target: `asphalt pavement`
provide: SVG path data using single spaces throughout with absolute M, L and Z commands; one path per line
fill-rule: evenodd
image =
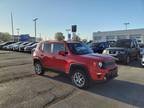
M 134 61 L 128 66 L 119 64 L 119 76 L 115 79 L 107 83 L 94 83 L 89 89 L 85 90 L 81 90 L 73 86 L 71 82 L 67 76 L 63 74 L 56 73 L 52 71 L 48 71 L 45 75 L 41 76 L 35 75 L 33 69 L 32 58 L 30 54 L 21 53 L 15 52 L 4 52 L 0 51 L 0 108 L 134 108 L 138 107 L 140 108 L 144 108 L 144 68 L 141 67 L 139 61 Z

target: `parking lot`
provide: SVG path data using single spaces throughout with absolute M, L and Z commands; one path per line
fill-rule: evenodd
M 44 76 L 39 76 L 34 74 L 33 69 L 32 58 L 30 54 L 21 53 L 15 52 L 4 51 L 0 51 L 0 104 L 0 108 L 97 108 L 126 108 L 124 107 L 130 108 L 139 107 L 144 108 L 144 68 L 141 67 L 139 62 L 134 61 L 128 66 L 119 64 L 119 75 L 116 79 L 111 81 L 107 83 L 97 83 L 93 84 L 89 89 L 85 90 L 81 90 L 77 88 L 72 85 L 70 80 L 63 74 L 59 74 L 54 72 L 48 71 Z

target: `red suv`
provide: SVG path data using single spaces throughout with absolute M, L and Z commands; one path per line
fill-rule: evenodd
M 90 48 L 89 48 L 84 44 L 79 42 L 67 41 L 57 42 L 47 41 L 43 41 L 38 44 L 37 47 L 33 53 L 33 59 L 35 71 L 36 74 L 40 75 L 44 74 L 45 69 L 50 69 L 65 73 L 69 75 L 74 85 L 80 88 L 83 88 L 88 87 L 90 81 L 94 80 L 95 81 L 106 81 L 110 79 L 112 79 L 118 75 L 118 71 L 117 66 L 113 57 L 111 56 L 99 54 L 94 54 Z

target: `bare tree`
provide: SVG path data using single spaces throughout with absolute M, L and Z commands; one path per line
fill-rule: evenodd
M 62 32 L 59 32 L 55 33 L 55 39 L 58 41 L 64 41 L 65 37 L 64 37 Z
M 6 32 L 7 33 L 1 33 L 0 31 L 0 40 L 3 41 L 10 41 L 11 37 L 11 35 L 10 34 Z
M 81 40 L 79 36 L 78 35 L 74 35 L 72 38 L 73 41 L 80 41 Z

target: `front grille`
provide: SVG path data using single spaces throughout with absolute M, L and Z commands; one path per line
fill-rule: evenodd
M 115 63 L 115 61 L 105 61 L 107 62 L 103 62 L 103 68 L 105 68 L 113 66 Z
M 110 49 L 109 54 L 116 54 L 116 51 L 115 50 L 111 50 Z

